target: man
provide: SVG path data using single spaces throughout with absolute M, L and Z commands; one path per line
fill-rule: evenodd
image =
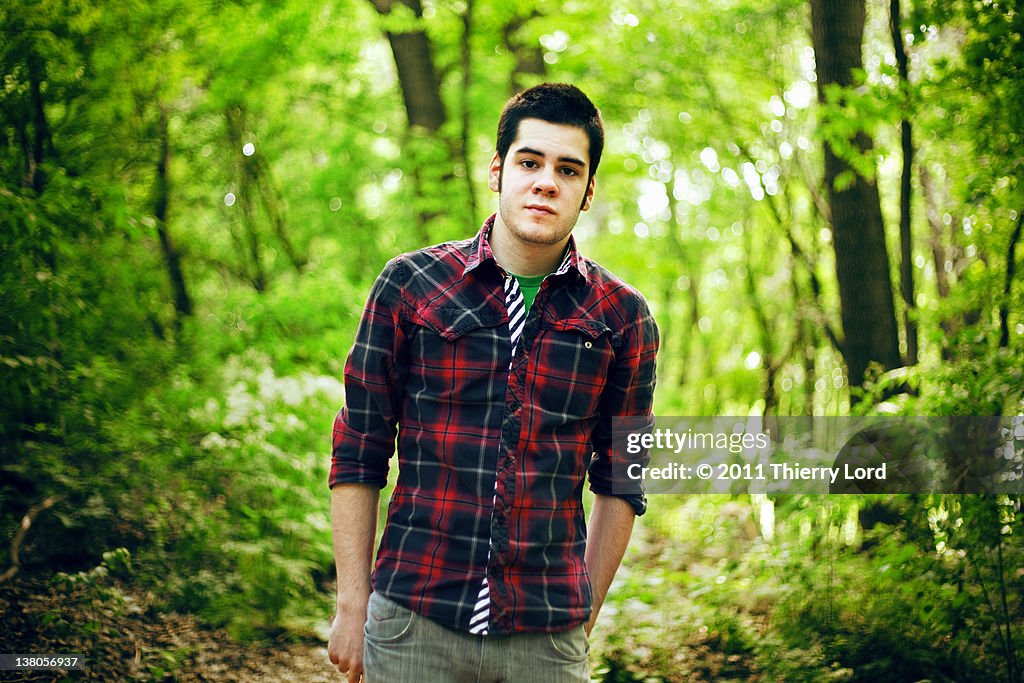
M 641 295 L 578 251 L 570 234 L 581 212 L 590 208 L 604 133 L 598 110 L 580 90 L 567 84 L 543 84 L 511 98 L 500 117 L 496 152 L 489 166 L 489 187 L 499 194 L 499 209 L 473 239 L 441 244 L 390 260 L 372 288 L 345 371 L 346 403 L 335 423 L 331 474 L 333 535 L 338 577 L 338 603 L 328 647 L 329 658 L 349 680 L 372 683 L 466 681 L 589 682 L 587 638 L 628 542 L 635 515 L 644 512 L 643 490 L 613 475 L 612 423 L 623 417 L 651 421 L 658 329 Z M 384 487 L 397 433 L 399 473 L 371 581 L 370 569 L 380 487 Z M 588 532 L 581 499 L 584 476 L 596 495 Z

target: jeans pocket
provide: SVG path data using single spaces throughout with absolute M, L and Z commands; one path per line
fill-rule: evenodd
M 584 626 L 582 625 L 566 631 L 548 633 L 548 637 L 551 648 L 560 658 L 575 662 L 586 660 L 589 655 L 589 641 Z
M 376 642 L 397 642 L 406 636 L 411 629 L 415 616 L 413 612 L 376 593 L 372 593 L 368 605 L 366 622 L 364 626 L 364 637 Z

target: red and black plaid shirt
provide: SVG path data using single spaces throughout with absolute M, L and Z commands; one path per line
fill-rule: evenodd
M 651 416 L 659 333 L 642 295 L 603 268 L 579 255 L 571 238 L 562 267 L 542 282 L 510 366 L 511 348 L 503 287 L 504 271 L 496 264 L 486 238 L 493 223 L 492 215 L 475 238 L 431 247 L 391 259 L 373 286 L 345 370 L 346 404 L 335 420 L 330 485 L 349 482 L 385 484 L 397 434 L 399 472 L 373 574 L 373 589 L 423 616 L 448 627 L 466 631 L 485 572 L 491 591 L 490 633 L 566 630 L 589 619 L 592 593 L 584 561 L 586 526 L 581 497 L 585 473 L 595 493 L 625 497 L 641 515 L 646 505 L 640 483 L 612 481 L 612 418 Z

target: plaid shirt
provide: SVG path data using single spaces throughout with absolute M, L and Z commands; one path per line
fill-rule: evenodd
M 586 472 L 594 493 L 622 496 L 642 515 L 646 505 L 641 486 L 612 482 L 611 421 L 617 417 L 651 418 L 658 331 L 642 295 L 597 264 L 580 256 L 571 237 L 563 266 L 543 281 L 510 364 L 511 345 L 503 289 L 504 271 L 496 264 L 487 241 L 493 215 L 474 238 L 431 247 L 391 259 L 373 286 L 345 370 L 346 404 L 335 420 L 330 485 L 351 482 L 385 485 L 397 434 L 399 473 L 372 577 L 373 590 L 444 626 L 466 631 L 483 576 L 490 584 L 490 633 L 566 630 L 590 618 L 591 590 L 584 559 L 586 527 L 581 495 Z

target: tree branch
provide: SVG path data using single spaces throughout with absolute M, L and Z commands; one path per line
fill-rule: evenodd
M 789 223 L 783 215 L 774 197 L 767 192 L 767 188 L 760 174 L 758 174 L 759 184 L 765 196 L 765 202 L 775 223 L 785 234 L 796 260 L 803 264 L 809 274 L 815 305 L 820 311 L 820 321 L 829 340 L 840 353 L 844 353 L 844 347 L 829 322 L 820 298 L 821 286 L 816 273 L 814 264 L 799 245 Z M 731 130 L 740 130 L 731 112 L 722 102 L 714 85 L 706 72 L 700 71 L 700 78 L 713 107 L 721 116 Z M 744 142 L 735 142 L 742 156 L 747 162 L 756 165 L 757 160 Z M 812 197 L 817 194 L 811 189 Z
M 20 553 L 23 542 L 35 518 L 42 512 L 59 502 L 62 496 L 51 496 L 29 509 L 22 519 L 11 543 L 10 549 L 11 565 L 0 577 L 0 584 L 7 582 L 17 574 L 21 566 Z

